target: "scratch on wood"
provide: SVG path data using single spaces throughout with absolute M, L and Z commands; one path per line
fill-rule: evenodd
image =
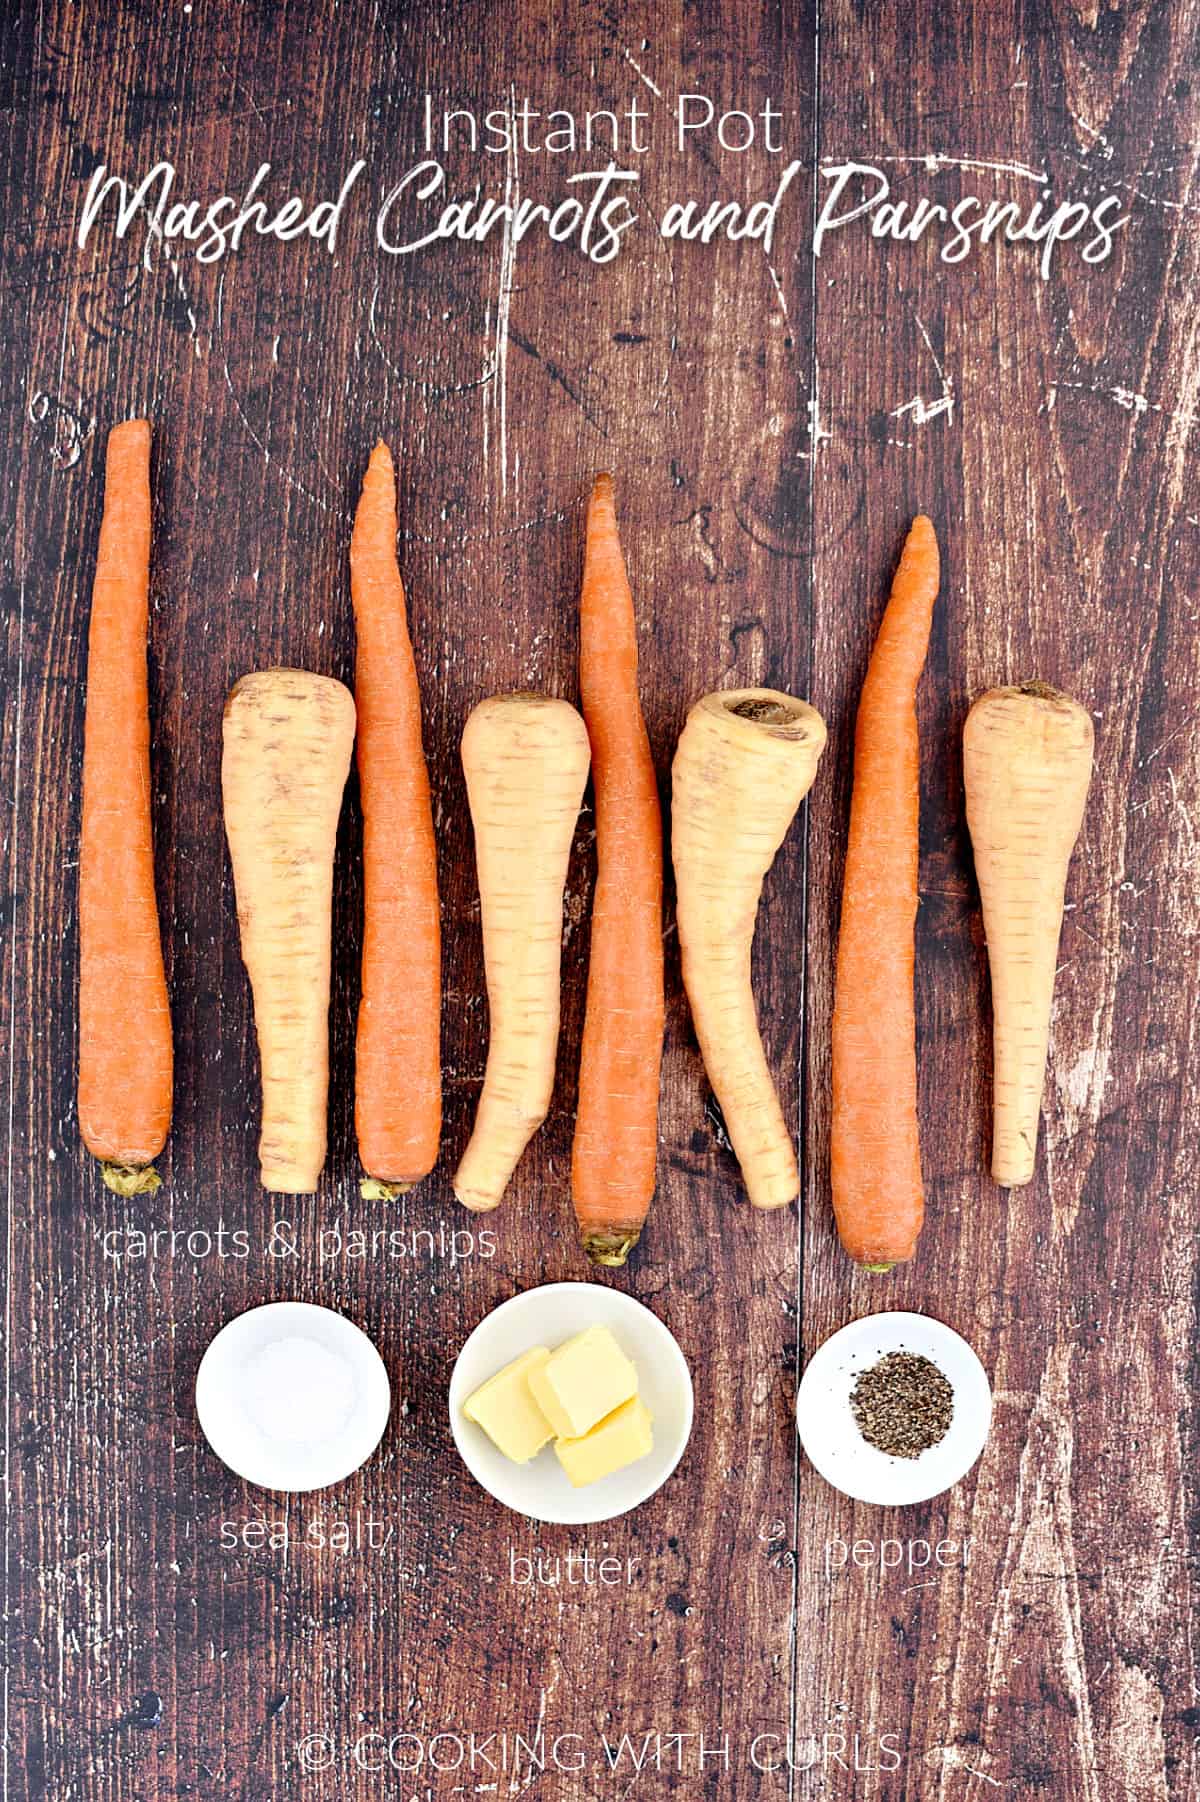
M 932 151 L 904 154 L 884 155 L 875 160 L 892 165 L 915 164 L 922 166 L 927 172 L 935 174 L 951 167 L 1008 175 L 1042 184 L 1047 183 L 1048 175 L 1044 168 L 1040 170 L 1019 161 L 994 160 L 968 156 L 961 156 L 941 151 Z
M 627 47 L 623 47 L 623 55 L 625 59 L 633 68 L 640 79 L 653 94 L 660 100 L 664 98 L 662 90 L 657 84 L 644 70 Z

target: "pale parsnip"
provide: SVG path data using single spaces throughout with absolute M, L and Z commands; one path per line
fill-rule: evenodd
M 462 756 L 475 838 L 490 1024 L 487 1064 L 473 1132 L 455 1175 L 455 1194 L 469 1208 L 484 1212 L 498 1206 L 522 1153 L 547 1113 L 553 1089 L 559 1025 L 563 898 L 571 846 L 590 764 L 589 742 L 583 719 L 567 702 L 527 693 L 485 699 L 470 714 L 463 733 Z
M 283 1194 L 315 1191 L 326 1153 L 332 884 L 337 825 L 353 746 L 356 710 L 349 690 L 333 679 L 298 670 L 272 668 L 243 677 L 231 691 L 225 707 L 222 776 L 226 830 L 233 868 L 242 952 L 251 984 L 262 1071 L 261 1181 L 265 1189 Z
M 1094 731 L 1091 717 L 1081 705 L 1041 683 L 988 691 L 972 705 L 964 730 L 964 767 L 967 814 L 981 896 L 992 988 L 994 1023 L 994 1108 L 992 1174 L 1004 1186 L 1026 1185 L 1033 1176 L 1068 866 L 1081 827 L 1092 773 Z
M 795 1152 L 762 1045 L 751 983 L 752 945 L 762 884 L 801 801 L 811 786 L 826 739 L 825 721 L 809 704 L 774 690 L 747 689 L 707 695 L 691 709 L 673 763 L 672 844 L 677 887 L 677 914 L 683 976 L 705 1065 L 753 1204 L 763 1209 L 784 1206 L 799 1194 L 799 1180 Z

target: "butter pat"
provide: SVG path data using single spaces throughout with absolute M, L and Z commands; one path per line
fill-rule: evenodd
M 636 1394 L 581 1438 L 558 1438 L 555 1449 L 561 1464 L 571 1484 L 577 1488 L 591 1484 L 626 1467 L 646 1455 L 653 1449 L 652 1418 L 643 1401 Z
M 483 1384 L 464 1404 L 463 1414 L 486 1432 L 501 1453 L 515 1463 L 528 1463 L 555 1435 L 555 1430 L 531 1393 L 530 1378 L 542 1370 L 551 1357 L 547 1347 L 538 1346 L 524 1353 Z
M 622 1351 L 607 1327 L 592 1327 L 568 1340 L 531 1374 L 528 1382 L 535 1401 L 559 1438 L 579 1438 L 638 1392 L 638 1375 L 635 1367 Z

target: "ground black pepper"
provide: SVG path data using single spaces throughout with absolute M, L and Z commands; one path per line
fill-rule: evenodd
M 913 1459 L 940 1441 L 947 1433 L 953 1414 L 953 1389 L 947 1378 L 928 1358 L 898 1350 L 888 1354 L 857 1377 L 850 1399 L 851 1410 L 864 1440 L 887 1455 Z

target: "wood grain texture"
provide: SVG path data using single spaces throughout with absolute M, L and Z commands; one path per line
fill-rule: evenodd
M 945 549 L 943 589 L 920 710 L 925 750 L 917 995 L 928 1222 L 918 1260 L 888 1283 L 888 1303 L 935 1312 L 971 1337 L 994 1378 L 997 1426 L 975 1477 L 927 1513 L 929 1532 L 973 1539 L 970 1569 L 952 1584 L 889 1583 L 865 1606 L 848 1581 L 802 1589 L 799 1633 L 831 1644 L 815 1675 L 819 1706 L 867 1707 L 873 1671 L 925 1768 L 896 1794 L 1173 1797 L 1195 1795 L 1195 1429 L 1194 1302 L 1197 1196 L 1185 1125 L 1195 1094 L 1197 888 L 1191 838 L 1197 667 L 1189 600 L 1197 581 L 1196 486 L 1185 462 L 1197 386 L 1195 318 L 1176 304 L 1195 280 L 1193 17 L 1051 10 L 1037 18 L 1002 5 L 914 43 L 837 5 L 822 13 L 822 141 L 1029 163 L 1061 184 L 1148 195 L 1105 278 L 1065 265 L 1043 286 L 1019 256 L 998 257 L 970 283 L 918 255 L 898 274 L 881 258 L 830 254 L 814 324 L 828 442 L 814 506 L 814 700 L 837 724 L 832 780 L 813 794 L 811 841 L 839 844 L 846 813 L 851 705 L 906 514 L 924 506 L 938 522 Z M 1084 698 L 1096 713 L 1097 772 L 1068 896 L 1038 1179 L 1009 1196 L 987 1180 L 989 1027 L 986 968 L 962 805 L 959 748 L 968 701 L 987 686 L 1036 674 Z M 880 1288 L 835 1255 L 825 1206 L 828 1111 L 820 1061 L 827 1031 L 840 860 L 811 860 L 810 1163 L 804 1263 L 804 1343 L 812 1348 L 847 1317 L 879 1306 Z M 909 1534 L 912 1510 L 885 1520 L 804 1482 L 808 1535 Z M 953 409 L 923 427 L 894 411 L 913 395 L 953 395 Z M 942 193 L 990 192 L 980 171 L 947 171 Z M 849 355 L 838 349 L 840 319 L 864 322 Z
M 1199 494 L 1190 461 L 1199 407 L 1196 3 L 1103 9 L 1060 0 L 896 9 L 812 2 L 379 8 L 80 6 L 52 0 L 20 15 L 0 51 L 0 463 L 6 927 L 0 988 L 6 1152 L 6 1793 L 16 1799 L 448 1795 L 491 1782 L 578 1802 L 628 1794 L 1194 1800 L 1196 1796 L 1196 1113 Z M 569 881 L 561 1069 L 554 1107 L 498 1220 L 495 1257 L 347 1255 L 350 1229 L 470 1230 L 448 1187 L 479 1093 L 486 1034 L 472 847 L 457 747 L 463 719 L 483 693 L 528 685 L 573 698 L 584 497 L 597 466 L 611 467 L 641 620 L 647 723 L 663 777 L 688 704 L 710 686 L 765 683 L 809 695 L 832 729 L 810 811 L 768 882 L 757 963 L 768 1048 L 805 1153 L 804 1214 L 752 1220 L 711 1126 L 670 936 L 661 1192 L 627 1285 L 670 1323 L 694 1363 L 701 1424 L 682 1473 L 651 1504 L 586 1541 L 641 1562 L 632 1590 L 514 1590 L 508 1555 L 579 1548 L 580 1537 L 499 1515 L 458 1464 L 443 1406 L 454 1351 L 493 1304 L 532 1283 L 581 1275 L 566 1184 L 593 858 L 585 819 Z M 338 849 L 329 1171 L 320 1196 L 276 1208 L 256 1187 L 255 1049 L 220 821 L 218 751 L 223 695 L 245 669 L 285 661 L 348 679 L 353 655 L 346 554 L 360 470 L 381 433 L 399 465 L 401 541 L 443 857 L 447 1121 L 438 1176 L 390 1212 L 358 1201 L 351 1113 L 359 906 L 353 800 Z M 606 270 L 533 237 L 390 263 L 374 254 L 369 207 L 350 215 L 337 253 L 261 241 L 212 268 L 100 232 L 78 251 L 76 213 L 90 169 L 176 156 L 188 192 L 215 194 L 271 159 L 280 189 L 323 197 L 360 154 L 374 201 L 416 160 L 421 95 L 443 102 L 666 106 L 680 89 L 783 110 L 805 190 L 768 263 L 756 246 L 664 247 L 650 233 Z M 852 704 L 905 522 L 921 506 L 939 523 L 946 573 L 921 709 L 926 744 L 918 996 L 929 1223 L 918 1261 L 883 1286 L 849 1270 L 833 1241 L 827 1182 L 827 1043 Z M 151 671 L 158 872 L 177 1042 L 176 1119 L 159 1196 L 123 1207 L 100 1190 L 75 1124 L 74 874 L 87 613 L 107 427 L 137 411 L 155 417 Z M 987 1182 L 987 976 L 962 813 L 957 736 L 974 692 L 1033 672 L 1079 693 L 1097 712 L 1097 779 L 1071 886 L 1038 1180 L 1010 1202 Z M 843 1503 L 798 1456 L 788 1414 L 802 1358 L 847 1319 L 886 1304 L 937 1313 L 976 1343 L 997 1388 L 996 1432 L 976 1473 L 942 1503 L 886 1514 Z M 406 1409 L 368 1469 L 331 1496 L 276 1504 L 223 1471 L 200 1441 L 191 1386 L 209 1337 L 241 1308 L 286 1295 L 341 1307 L 377 1338 Z M 814 156 L 933 157 L 1045 166 L 1066 191 L 1125 195 L 1134 219 L 1105 267 L 1061 259 L 1045 284 L 1020 250 L 945 268 L 931 243 L 887 251 L 861 233 L 810 256 Z M 586 1771 L 370 1772 L 382 1733 L 536 1733 L 585 1740 Z M 222 1521 L 351 1517 L 363 1510 L 396 1529 L 377 1553 L 221 1549 Z M 759 199 L 763 161 L 676 159 L 660 126 L 641 178 L 648 217 L 684 193 Z M 972 1538 L 966 1571 L 823 1574 L 827 1539 Z M 600 1734 L 727 1734 L 731 1769 L 686 1743 L 682 1768 L 607 1774 Z M 1005 183 L 982 169 L 889 163 L 942 198 Z M 176 1228 L 176 1254 L 113 1262 L 105 1232 Z M 747 1752 L 755 1734 L 794 1735 L 795 1769 L 756 1773 Z M 856 1733 L 867 1765 L 885 1733 L 903 1748 L 898 1771 L 849 1770 Z M 538 194 L 561 179 L 529 157 L 493 174 Z M 265 1254 L 274 1219 L 290 1220 L 298 1256 Z

